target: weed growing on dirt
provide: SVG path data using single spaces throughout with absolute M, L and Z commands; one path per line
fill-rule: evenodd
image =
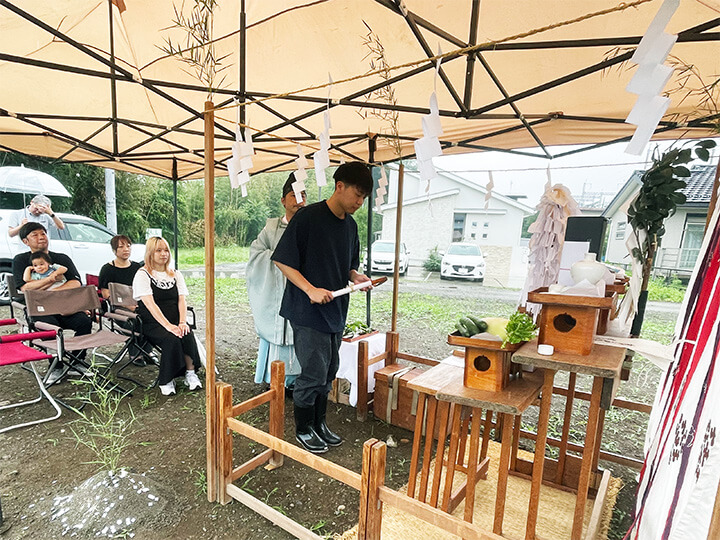
M 196 489 L 195 494 L 196 498 L 201 498 L 206 496 L 207 492 L 207 482 L 206 473 L 205 469 L 201 468 L 196 469 L 191 467 L 189 471 L 190 480 Z
M 87 463 L 99 465 L 100 470 L 106 470 L 114 474 L 119 470 L 123 451 L 132 444 L 131 437 L 135 432 L 133 425 L 136 419 L 131 406 L 127 405 L 127 413 L 123 413 L 122 408 L 123 400 L 130 393 L 119 393 L 115 384 L 111 381 L 94 376 L 81 379 L 75 383 L 85 386 L 85 391 L 77 399 L 84 404 L 83 410 L 76 410 L 80 418 L 70 423 L 69 427 L 77 444 L 86 447 L 94 454 L 95 458 Z

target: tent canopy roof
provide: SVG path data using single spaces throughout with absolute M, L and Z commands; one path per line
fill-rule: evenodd
M 623 123 L 636 98 L 624 90 L 635 70 L 626 62 L 662 3 L 658 0 L 567 24 L 562 23 L 619 5 L 615 0 L 538 1 L 498 0 L 456 2 L 368 0 L 245 0 L 220 2 L 214 17 L 215 56 L 221 59 L 213 100 L 217 107 L 231 107 L 237 100 L 251 104 L 216 110 L 216 173 L 223 176 L 237 120 L 251 127 L 257 152 L 251 172 L 293 168 L 299 142 L 307 156 L 319 148 L 316 138 L 323 127 L 323 111 L 331 109 L 332 162 L 353 159 L 384 161 L 398 158 L 388 137 L 400 137 L 403 157 L 413 157 L 413 140 L 422 136 L 421 116 L 427 114 L 430 94 L 436 89 L 444 133 L 441 137 L 444 154 L 494 149 L 550 157 L 547 145 L 584 144 L 588 148 L 630 138 L 635 127 Z M 187 16 L 192 2 L 125 0 L 58 0 L 46 2 L 0 0 L 0 150 L 9 150 L 171 178 L 175 159 L 179 179 L 203 175 L 203 108 L 208 92 L 193 66 L 163 52 L 168 41 L 184 46 L 188 33 L 173 26 L 174 10 L 182 5 Z M 681 3 L 667 30 L 680 35 L 670 60 L 679 67 L 665 90 L 685 88 L 676 92 L 656 138 L 705 137 L 715 128 L 716 112 L 689 90 L 710 82 L 720 71 L 720 56 L 717 49 L 720 0 Z M 477 52 L 445 56 L 437 79 L 430 56 L 484 43 Z M 384 62 L 389 66 L 413 65 L 363 77 Z M 691 65 L 704 81 L 692 75 L 683 80 L 681 65 Z M 331 87 L 302 90 L 327 83 L 329 76 L 336 82 Z M 549 26 L 522 38 L 517 35 Z

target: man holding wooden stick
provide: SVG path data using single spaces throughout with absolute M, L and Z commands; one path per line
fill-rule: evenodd
M 307 450 L 314 453 L 325 453 L 329 446 L 339 446 L 343 440 L 326 426 L 326 415 L 328 397 L 339 366 L 339 352 L 349 304 L 349 294 L 333 298 L 333 291 L 346 287 L 349 280 L 355 284 L 368 281 L 367 277 L 359 271 L 359 240 L 356 223 L 352 216 L 362 205 L 374 186 L 369 168 L 361 162 L 351 162 L 339 166 L 334 175 L 335 191 L 331 197 L 300 210 L 289 224 L 274 253 L 272 259 L 288 280 L 281 306 L 280 314 L 289 320 L 293 329 L 295 350 L 301 367 L 301 373 L 296 379 L 293 397 L 297 440 Z

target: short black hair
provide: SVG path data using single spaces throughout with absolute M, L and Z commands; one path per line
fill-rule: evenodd
M 128 236 L 124 235 L 116 235 L 111 239 L 110 244 L 113 251 L 114 252 L 116 252 L 119 246 L 119 242 L 123 241 L 129 245 L 132 245 L 132 242 Z
M 333 176 L 335 183 L 342 182 L 346 185 L 355 187 L 366 196 L 370 195 L 374 186 L 374 181 L 369 167 L 364 163 L 357 161 L 341 164 L 335 172 Z
M 294 173 L 290 173 L 290 174 L 287 180 L 283 186 L 282 192 L 282 196 L 283 198 L 289 193 L 294 190 L 293 189 L 292 185 L 296 180 Z
M 30 233 L 36 230 L 42 229 L 46 234 L 47 232 L 45 226 L 38 222 L 27 222 L 20 228 L 19 232 L 19 236 L 21 240 L 25 240 Z
M 42 259 L 46 261 L 49 265 L 53 264 L 53 263 L 52 259 L 49 254 L 42 251 L 37 251 L 30 254 L 30 262 L 34 261 L 38 259 Z

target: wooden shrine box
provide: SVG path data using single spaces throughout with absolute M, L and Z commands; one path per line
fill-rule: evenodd
M 501 340 L 493 340 L 474 337 L 464 337 L 456 332 L 448 335 L 448 344 L 464 347 L 464 357 L 465 361 L 463 382 L 466 387 L 495 392 L 501 391 L 518 372 L 520 366 L 511 363 L 511 356 L 522 344 L 507 344 L 503 350 Z
M 528 301 L 542 305 L 539 326 L 539 343 L 552 345 L 557 352 L 561 352 L 582 355 L 590 355 L 598 324 L 599 310 L 604 309 L 611 309 L 613 304 L 616 300 L 617 294 L 613 293 L 609 296 L 597 297 L 557 294 L 547 294 L 548 288 L 544 287 L 528 293 Z
M 413 391 L 407 387 L 407 383 L 424 371 L 419 368 L 412 368 L 400 375 L 397 381 L 397 399 L 395 399 L 393 389 L 393 380 L 399 372 L 403 371 L 409 367 L 396 363 L 382 368 L 374 373 L 375 381 L 375 386 L 373 406 L 373 414 L 379 419 L 411 431 L 415 429 L 415 416 L 412 411 Z M 390 399 L 390 414 L 388 418 L 388 399 Z

